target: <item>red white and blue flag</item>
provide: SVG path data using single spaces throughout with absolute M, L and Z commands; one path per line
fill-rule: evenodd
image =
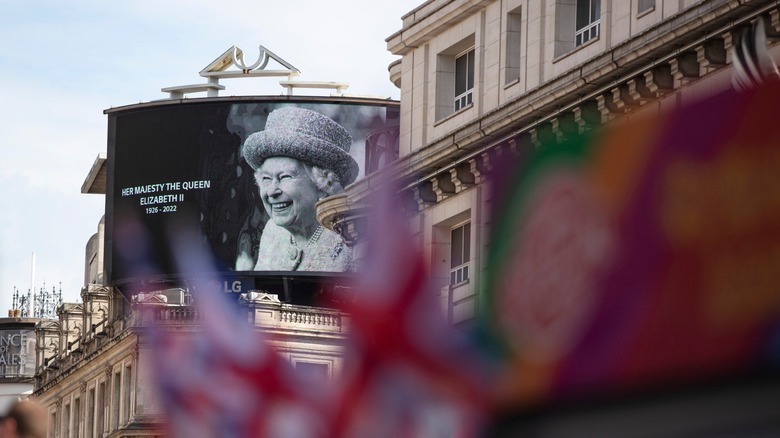
M 192 244 L 198 237 L 179 230 L 173 239 L 182 271 L 190 273 L 189 279 L 203 323 L 201 330 L 183 333 L 159 327 L 153 334 L 155 375 L 170 434 L 179 437 L 383 437 L 476 436 L 486 413 L 486 368 L 479 362 L 473 346 L 463 335 L 445 321 L 434 295 L 420 250 L 411 244 L 403 226 L 405 219 L 390 196 L 378 200 L 374 224 L 380 231 L 373 241 L 372 254 L 363 274 L 353 287 L 354 294 L 342 310 L 350 314 L 350 328 L 345 345 L 343 373 L 327 384 L 313 389 L 310 380 L 296 373 L 285 359 L 274 351 L 264 333 L 245 323 L 225 297 L 210 290 L 208 273 L 214 271 L 208 256 Z

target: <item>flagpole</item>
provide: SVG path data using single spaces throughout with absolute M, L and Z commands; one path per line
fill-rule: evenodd
M 32 301 L 29 305 L 31 309 L 35 309 L 35 301 L 36 297 L 35 286 L 35 252 L 32 252 L 31 259 L 31 268 L 30 287 L 30 291 L 32 291 Z M 32 316 L 35 317 L 34 313 Z

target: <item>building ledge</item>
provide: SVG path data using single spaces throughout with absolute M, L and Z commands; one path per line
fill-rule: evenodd
M 464 20 L 478 10 L 494 2 L 494 0 L 461 0 L 457 1 L 447 0 L 434 0 L 425 3 L 402 17 L 403 21 L 403 29 L 397 32 L 386 39 L 388 50 L 395 55 L 403 55 L 420 46 L 430 40 L 458 22 Z
M 81 188 L 81 193 L 88 194 L 106 194 L 106 176 L 107 172 L 106 167 L 106 157 L 105 153 L 100 153 L 95 160 Z

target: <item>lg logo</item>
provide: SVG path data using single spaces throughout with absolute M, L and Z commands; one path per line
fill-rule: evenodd
M 232 281 L 228 280 L 220 281 L 215 280 L 208 283 L 215 290 L 220 290 L 226 293 L 238 293 L 242 292 L 242 284 L 240 280 L 236 280 Z
M 236 280 L 229 284 L 229 281 L 224 281 L 223 284 L 223 292 L 242 292 L 242 286 L 240 281 Z

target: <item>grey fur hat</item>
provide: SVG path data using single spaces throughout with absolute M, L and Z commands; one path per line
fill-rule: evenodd
M 356 180 L 359 170 L 358 163 L 349 153 L 352 142 L 352 138 L 345 128 L 326 116 L 310 110 L 296 107 L 282 107 L 271 112 L 268 116 L 264 130 L 251 134 L 243 144 L 242 152 L 246 160 L 254 170 L 258 169 L 266 158 L 277 156 L 284 156 L 294 158 L 322 168 L 334 171 L 340 178 L 342 185 L 348 185 Z

